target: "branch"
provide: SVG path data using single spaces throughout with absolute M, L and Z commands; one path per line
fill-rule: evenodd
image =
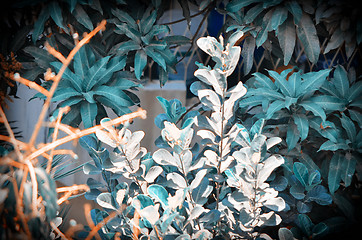
M 109 121 L 105 123 L 104 122 L 102 127 L 102 125 L 97 125 L 93 127 L 80 131 L 62 138 L 43 146 L 43 147 L 33 152 L 28 156 L 27 155 L 26 160 L 31 160 L 36 158 L 46 152 L 63 144 L 68 142 L 82 137 L 96 132 L 96 131 L 110 126 L 115 125 L 121 124 L 126 122 L 137 117 L 145 118 L 146 116 L 146 111 L 140 108 L 139 110 L 133 113 L 128 114 Z

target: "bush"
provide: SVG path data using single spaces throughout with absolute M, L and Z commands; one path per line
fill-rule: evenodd
M 37 13 L 37 20 L 8 38 L 19 40 L 3 48 L 17 68 L 2 64 L 2 76 L 10 84 L 13 80 L 39 91 L 34 97 L 44 99 L 42 111 L 29 142 L 22 142 L 16 138 L 2 108 L 0 114 L 9 135 L 0 135 L 0 139 L 13 145 L 1 154 L 1 235 L 9 239 L 22 234 L 32 238 L 166 239 L 280 239 L 330 238 L 339 231 L 354 230 L 361 217 L 355 199 L 360 197 L 362 133 L 361 128 L 361 84 L 356 54 L 361 40 L 361 21 L 351 5 L 339 2 L 271 1 L 178 1 L 188 26 L 192 17 L 203 14 L 200 26 L 192 38 L 172 35 L 168 25 L 157 22 L 167 9 L 167 1 L 92 1 L 45 1 L 39 4 L 16 3 L 21 21 L 26 18 L 25 12 L 31 10 Z M 131 132 L 128 128 L 134 118 L 147 115 L 142 109 L 132 113 L 130 108 L 141 104 L 133 91 L 142 86 L 147 64 L 151 61 L 155 63 L 160 86 L 167 84 L 168 74 L 175 73 L 177 64 L 190 52 L 195 44 L 214 61 L 208 65 L 196 62 L 195 80 L 189 89 L 199 102 L 187 110 L 178 99 L 157 98 L 165 112 L 154 119 L 161 135 L 155 143 L 159 149 L 152 153 L 140 145 L 145 133 L 141 131 Z M 58 206 L 79 194 L 95 201 L 99 207 L 84 213 L 91 218 L 86 227 L 76 223 L 64 233 L 58 229 L 63 220 Z M 226 18 L 219 40 L 211 36 L 196 38 L 201 26 L 214 8 Z M 91 160 L 66 171 L 66 155 L 76 158 L 75 152 L 57 147 L 78 139 L 80 144 L 89 154 Z M 56 188 L 55 181 L 80 170 L 89 175 L 102 175 L 103 182 L 90 177 L 85 184 Z M 50 128 L 49 143 L 34 144 L 39 130 L 45 122 Z M 189 50 L 179 60 L 173 53 L 173 48 L 189 44 Z M 49 124 L 45 118 L 51 102 L 57 102 L 57 108 L 50 113 Z M 191 16 L 189 8 L 196 3 L 200 12 Z M 111 120 L 106 112 L 107 107 L 120 117 Z M 235 72 L 243 77 L 243 82 L 234 80 Z M 59 131 L 66 132 L 66 137 L 58 138 Z

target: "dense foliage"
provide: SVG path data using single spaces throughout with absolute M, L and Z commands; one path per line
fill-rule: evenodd
M 93 222 L 74 235 L 75 238 L 90 238 L 97 234 L 103 239 L 316 239 L 353 230 L 362 219 L 361 209 L 357 201 L 361 196 L 362 154 L 362 88 L 359 65 L 359 47 L 362 40 L 362 22 L 355 5 L 344 1 L 258 0 L 204 1 L 180 0 L 176 4 L 181 8 L 187 27 L 196 23 L 190 20 L 200 14 L 204 15 L 199 28 L 212 11 L 225 16 L 218 40 L 214 37 L 189 38 L 172 34 L 169 25 L 158 23 L 171 4 L 167 0 L 139 1 L 124 0 L 104 1 L 95 0 L 59 1 L 19 1 L 12 6 L 19 17 L 7 16 L 6 26 L 16 25 L 17 32 L 2 37 L 1 70 L 2 87 L 14 96 L 19 75 L 38 84 L 38 89 L 44 89 L 33 97 L 57 103 L 49 119 L 58 125 L 88 129 L 100 125 L 90 134 L 78 135 L 80 145 L 88 152 L 90 157 L 84 164 L 64 173 L 64 159 L 51 148 L 31 159 L 32 153 L 41 151 L 41 146 L 16 147 L 17 142 L 8 137 L 1 137 L 15 146 L 15 151 L 7 150 L 2 152 L 0 189 L 1 237 L 20 232 L 36 238 L 62 237 L 58 230 L 61 213 L 57 212 L 59 202 L 55 181 L 81 169 L 88 175 L 86 198 L 95 201 L 99 207 L 91 210 L 90 215 Z M 176 65 L 188 55 L 195 43 L 211 61 L 209 65 L 196 62 L 195 80 L 189 89 L 200 103 L 187 110 L 178 99 L 157 98 L 164 111 L 155 118 L 155 124 L 160 130 L 160 136 L 155 143 L 159 149 L 152 153 L 140 145 L 145 134 L 142 130 L 131 132 L 128 128 L 130 122 L 120 121 L 120 126 L 114 126 L 107 113 L 107 107 L 119 116 L 131 113 L 130 107 L 142 105 L 135 91 L 147 80 L 146 75 L 157 75 L 161 86 L 167 85 L 168 75 L 176 72 Z M 87 35 L 81 33 L 92 31 L 105 18 L 108 25 L 77 51 L 69 63 L 66 58 Z M 182 45 L 190 47 L 184 56 L 176 57 L 172 49 Z M 56 142 L 58 129 L 50 124 L 51 141 Z M 191 6 L 197 6 L 199 14 L 190 15 Z M 28 14 L 30 10 L 36 14 L 36 18 L 29 18 Z M 244 77 L 235 82 L 235 72 Z M 54 80 L 57 75 L 63 76 L 59 83 Z M 153 69 L 145 67 L 151 62 L 155 63 Z M 91 175 L 102 176 L 101 182 Z M 16 201 L 20 191 L 22 202 Z M 46 95 L 54 90 L 54 95 Z

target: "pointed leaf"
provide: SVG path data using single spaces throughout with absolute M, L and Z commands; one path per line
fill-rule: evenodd
M 297 126 L 298 130 L 300 134 L 301 141 L 305 140 L 307 138 L 309 130 L 309 125 L 308 118 L 304 115 L 298 114 L 294 114 L 293 116 L 294 122 Z
M 147 57 L 146 53 L 142 50 L 138 50 L 135 55 L 135 61 L 134 65 L 135 69 L 135 74 L 137 79 L 140 80 L 141 77 L 144 69 L 147 63 Z
M 95 103 L 89 103 L 85 101 L 82 101 L 80 109 L 81 117 L 85 128 L 88 128 L 93 127 L 93 123 L 96 117 L 97 113 L 97 104 Z
M 297 29 L 297 35 L 298 37 L 301 41 L 304 47 L 305 52 L 309 60 L 313 63 L 317 63 L 317 62 L 319 58 L 320 50 L 320 45 L 315 26 L 310 17 L 308 14 L 304 13 L 298 24 Z
M 343 172 L 343 161 L 345 161 L 345 160 L 342 154 L 338 153 L 339 154 L 334 154 L 330 162 L 328 174 L 328 185 L 330 193 L 333 195 L 335 191 L 339 188 L 340 184 L 340 182 Z

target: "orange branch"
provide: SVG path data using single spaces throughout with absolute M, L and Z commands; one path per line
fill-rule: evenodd
M 10 77 L 13 80 L 23 84 L 41 93 L 47 97 L 49 97 L 49 91 L 44 88 L 36 83 L 27 79 L 24 78 L 19 75 L 19 73 L 14 73 L 16 74 L 11 74 Z
M 64 64 L 65 64 L 67 60 L 66 59 L 60 52 L 56 50 L 51 46 L 50 45 L 48 42 L 45 42 L 45 48 L 48 52 L 59 60 Z
M 99 125 L 74 133 L 71 135 L 64 137 L 46 145 L 45 145 L 41 148 L 33 152 L 28 156 L 26 158 L 27 160 L 31 160 L 36 158 L 46 152 L 63 144 L 68 142 L 82 137 L 96 132 L 98 130 L 105 128 L 109 126 L 121 124 L 126 122 L 137 117 L 145 118 L 146 116 L 146 111 L 140 108 L 138 111 L 125 115 L 109 121 L 105 123 L 103 123 L 103 126 Z

